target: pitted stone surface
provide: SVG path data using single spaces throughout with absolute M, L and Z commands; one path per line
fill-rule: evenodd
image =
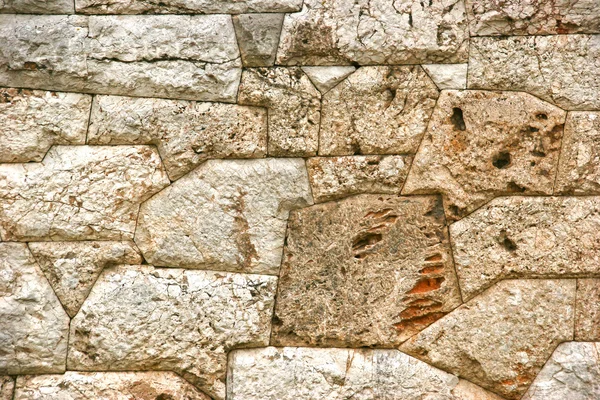
M 58 146 L 51 149 L 42 163 L 12 164 L 0 164 L 0 238 L 4 241 L 116 240 L 133 239 L 139 204 L 164 187 L 169 183 L 156 150 L 149 146 Z
M 541 280 L 503 280 L 479 296 L 466 303 L 430 326 L 403 344 L 400 349 L 432 365 L 459 376 L 510 399 L 520 399 L 553 351 L 559 343 L 573 338 L 573 319 L 575 296 L 575 280 Z
M 600 279 L 577 279 L 577 297 L 575 320 L 575 340 L 582 341 L 600 341 Z
M 421 65 L 430 77 L 440 89 L 466 89 L 467 81 L 468 64 L 426 64 L 428 65 Z
M 323 94 L 331 89 L 357 69 L 353 66 L 305 66 L 301 68 L 306 74 L 318 90 Z
M 322 119 L 321 124 L 319 150 L 319 155 L 386 154 L 416 153 L 439 94 L 436 86 L 420 66 L 403 66 L 397 67 L 377 66 L 360 68 L 346 79 L 323 96 Z
M 153 0 L 75 0 L 77 12 L 87 14 L 176 14 L 231 14 L 254 13 L 291 12 L 299 11 L 302 6 L 302 0 L 246 0 L 242 1 L 236 0 Z
M 74 13 L 74 5 L 72 0 L 50 0 L 52 1 L 44 0 L 2 0 L 0 3 L 0 13 L 3 14 L 24 13 L 29 14 L 70 14 Z
M 178 179 L 209 158 L 250 158 L 265 157 L 267 149 L 267 114 L 265 109 L 230 104 L 113 96 L 96 96 L 93 104 L 87 144 L 155 144 L 165 165 L 166 171 L 172 180 Z
M 458 290 L 440 197 L 406 197 L 375 195 L 359 195 L 347 199 L 317 205 L 293 212 L 290 217 L 274 318 L 272 345 L 303 345 L 329 347 L 396 346 L 459 305 L 461 301 Z
M 271 13 L 267 14 L 245 14 L 233 16 L 233 21 L 244 67 L 266 67 L 274 65 L 275 59 L 283 22 L 284 14 L 278 14 Z
M 8 376 L 0 376 L 0 400 L 13 400 L 13 392 L 15 384 L 14 380 L 12 377 Z
M 78 370 L 173 370 L 211 396 L 222 400 L 225 396 L 225 382 L 227 352 L 237 347 L 255 347 L 268 345 L 273 305 L 277 278 L 268 276 L 176 269 L 161 269 L 143 265 L 112 267 L 103 272 L 80 311 L 71 322 L 68 368 Z
M 0 243 L 0 375 L 48 373 L 57 373 L 64 372 L 67 349 L 69 318 L 62 308 L 60 303 L 29 251 L 26 244 L 16 243 Z M 0 387 L 4 391 L 4 383 Z
M 495 197 L 505 194 L 552 194 L 566 113 L 560 109 L 525 93 L 474 91 L 443 91 L 439 99 L 423 141 L 415 158 L 403 190 L 403 194 L 428 193 L 443 193 L 444 205 L 448 219 L 460 219 Z

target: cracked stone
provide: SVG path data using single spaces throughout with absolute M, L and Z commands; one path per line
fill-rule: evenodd
M 174 0 L 75 0 L 77 12 L 85 14 L 179 14 L 228 14 L 290 12 L 300 11 L 302 4 L 302 0 L 199 0 L 190 1 Z
M 301 68 L 306 74 L 318 90 L 323 94 L 324 94 L 335 86 L 356 70 L 356 67 L 352 66 L 305 66 Z
M 243 65 L 246 67 L 266 67 L 274 65 L 275 59 L 283 22 L 284 14 L 270 14 L 248 14 L 236 15 L 232 17 L 240 49 Z
M 426 65 L 421 65 L 430 77 L 435 83 L 439 89 L 466 89 L 468 64 L 430 64 Z
M 13 378 L 9 376 L 0 376 L 0 400 L 13 400 L 13 392 L 15 383 Z
M 577 279 L 577 300 L 575 314 L 575 340 L 582 341 L 600 341 L 600 279 Z
M 72 0 L 54 0 L 50 1 L 44 0 L 3 0 L 0 4 L 0 14 L 74 14 L 74 5 Z

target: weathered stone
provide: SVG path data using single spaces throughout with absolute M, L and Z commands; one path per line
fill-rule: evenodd
M 575 298 L 575 280 L 504 280 L 474 299 L 461 306 L 403 344 L 400 349 L 439 368 L 459 376 L 510 399 L 519 399 L 558 344 L 573 338 L 573 309 Z
M 600 398 L 600 343 L 585 343 L 569 342 L 560 344 L 540 372 L 522 400 L 591 400 Z
M 209 160 L 142 205 L 139 217 L 135 240 L 148 262 L 155 265 L 164 266 L 274 274 L 278 274 L 289 211 L 313 203 L 303 159 L 271 159 L 257 160 Z
M 240 49 L 243 65 L 246 67 L 266 67 L 274 65 L 275 59 L 283 22 L 284 14 L 270 14 L 245 14 L 233 16 L 233 21 Z
M 88 144 L 155 144 L 165 165 L 166 170 L 172 180 L 178 179 L 209 158 L 248 158 L 265 157 L 267 148 L 267 114 L 265 109 L 221 103 L 191 102 L 182 100 L 172 100 L 110 96 L 98 96 L 94 99 L 88 136 Z
M 374 156 L 317 157 L 307 159 L 307 169 L 315 202 L 322 202 L 344 197 L 355 194 L 366 193 L 399 194 L 403 185 L 412 161 L 412 156 Z
M 318 90 L 323 94 L 331 89 L 357 69 L 353 66 L 305 66 L 301 68 L 306 74 Z
M 383 0 L 305 0 L 302 12 L 286 15 L 276 63 L 291 65 L 346 65 L 357 62 L 362 65 L 387 64 L 455 63 L 466 61 L 467 55 L 468 29 L 463 1 L 453 0 L 446 1 L 432 0 L 427 3 L 416 0 L 402 0 L 394 2 Z
M 29 247 L 32 253 L 68 314 L 72 317 L 76 315 L 95 282 L 104 268 L 108 266 L 120 264 L 138 264 L 142 263 L 142 258 L 132 242 L 119 242 L 102 241 L 98 242 L 30 242 Z
M 16 14 L 20 13 L 33 14 L 74 14 L 74 5 L 72 0 L 53 0 L 49 1 L 45 0 L 2 0 L 0 3 L 0 14 Z
M 133 238 L 140 203 L 169 184 L 156 149 L 149 146 L 58 146 L 52 148 L 41 163 L 12 164 L 0 164 L 0 238 L 5 241 L 68 240 L 120 240 Z
M 600 279 L 577 279 L 577 290 L 575 316 L 575 340 L 582 341 L 600 341 Z
M 429 64 L 422 66 L 430 77 L 440 89 L 466 89 L 468 64 Z
M 13 400 L 13 396 L 14 386 L 15 383 L 13 378 L 9 376 L 0 376 L 0 400 Z
M 67 349 L 69 318 L 62 308 L 59 301 L 31 255 L 26 244 L 16 243 L 0 243 L 0 374 L 24 374 L 64 372 Z M 0 394 L 5 390 L 3 382 Z
M 92 93 L 179 98 L 195 100 L 235 102 L 241 70 L 241 64 L 233 26 L 229 15 L 162 16 L 62 16 L 0 15 L 0 40 L 3 44 L 3 50 L 0 54 L 0 85 L 55 90 L 79 91 Z
M 554 106 L 525 93 L 474 91 L 443 91 L 438 101 L 423 141 L 415 158 L 403 190 L 403 194 L 426 193 L 443 193 L 447 218 L 460 219 L 498 195 L 517 193 L 536 194 L 552 194 L 566 112 Z
M 471 38 L 468 88 L 479 89 L 522 90 L 554 103 L 563 108 L 573 110 L 600 109 L 600 35 L 559 35 L 555 36 L 506 37 L 499 38 L 491 37 Z
M 268 155 L 273 156 L 311 156 L 317 153 L 320 116 L 320 94 L 300 68 L 256 68 L 244 70 L 239 90 L 238 103 L 248 105 L 267 107 L 269 130 Z
M 458 290 L 440 197 L 407 197 L 372 195 L 359 195 L 339 201 L 321 204 L 293 212 L 290 218 L 274 318 L 272 344 L 347 347 L 377 346 L 382 347 L 396 346 L 459 305 L 461 301 Z
M 302 0 L 200 0 L 186 1 L 180 0 L 75 0 L 77 12 L 87 14 L 146 14 L 150 13 L 163 14 L 176 13 L 189 14 L 231 14 L 254 13 L 291 12 L 299 11 L 302 6 Z
M 269 343 L 270 324 L 277 278 L 266 276 L 172 269 L 160 269 L 144 265 L 107 268 L 101 275 L 81 309 L 71 323 L 68 369 L 84 370 L 173 370 L 211 396 L 222 400 L 225 396 L 225 382 L 227 352 L 237 347 L 250 347 L 265 346 Z
M 403 66 L 399 67 L 379 66 L 360 68 L 346 79 L 323 96 L 322 118 L 320 134 L 319 155 L 382 154 L 416 153 L 439 94 L 436 86 L 420 66 Z
M 293 400 L 334 399 L 341 400 L 393 399 L 398 400 L 442 399 L 447 400 L 500 400 L 498 397 L 476 386 L 400 352 L 396 350 L 338 349 L 324 349 L 288 347 L 284 348 L 267 347 L 260 349 L 236 350 L 230 355 L 228 375 L 228 400 L 262 400 L 266 399 Z

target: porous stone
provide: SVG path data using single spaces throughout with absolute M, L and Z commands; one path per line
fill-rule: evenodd
M 278 68 L 256 68 L 244 70 L 239 90 L 238 100 L 239 104 L 267 107 L 269 131 L 268 154 L 272 156 L 311 156 L 316 154 L 318 146 L 318 139 L 320 118 L 321 98 L 320 94 L 300 68 Z
M 457 375 L 509 399 L 517 399 L 521 397 L 558 344 L 573 338 L 573 318 L 575 295 L 575 280 L 540 280 L 505 280 L 455 310 L 430 326 L 403 344 L 400 349 L 432 365 Z
M 209 160 L 142 205 L 139 217 L 135 240 L 147 261 L 154 265 L 257 273 L 278 274 L 289 210 L 313 204 L 304 161 L 300 159 L 268 159 L 257 160 Z
M 301 68 L 306 74 L 318 90 L 323 94 L 331 89 L 357 69 L 353 66 L 305 66 Z
M 74 4 L 72 0 L 54 0 L 50 1 L 44 0 L 2 0 L 0 3 L 0 14 L 16 14 L 20 13 L 31 14 L 74 14 Z
M 291 213 L 278 291 L 271 344 L 284 346 L 297 345 L 343 347 L 357 347 L 368 346 L 389 347 L 396 346 L 461 304 L 440 197 L 406 197 L 375 195 L 359 195 L 347 199 L 321 204 L 295 211 Z
M 575 340 L 582 341 L 600 341 L 600 279 L 577 279 L 577 287 L 575 323 Z
M 245 14 L 233 16 L 233 21 L 240 49 L 243 65 L 246 67 L 268 67 L 274 64 L 283 22 L 284 14 L 267 13 L 269 14 Z
M 88 144 L 156 144 L 170 179 L 175 180 L 184 175 L 209 158 L 250 158 L 265 157 L 267 149 L 267 114 L 265 109 L 231 104 L 113 96 L 96 96 L 93 103 L 88 138 Z
M 227 352 L 237 347 L 251 347 L 266 346 L 269 340 L 270 324 L 277 278 L 275 277 L 177 269 L 161 269 L 143 265 L 111 267 L 103 272 L 80 310 L 71 323 L 68 368 L 78 370 L 173 370 L 215 399 L 225 398 L 225 381 Z
M 75 316 L 103 269 L 108 266 L 120 264 L 140 264 L 143 259 L 132 242 L 115 242 L 105 241 L 85 242 L 30 242 L 29 247 L 33 255 L 65 309 L 71 317 Z
M 355 194 L 366 193 L 399 194 L 403 185 L 412 161 L 412 156 L 393 155 L 385 156 L 366 156 L 316 157 L 307 159 L 307 169 L 315 202 L 323 202 Z
M 41 163 L 11 164 L 0 164 L 0 238 L 4 241 L 117 240 L 132 239 L 140 203 L 170 183 L 155 148 L 148 146 L 58 146 L 52 148 Z
M 437 87 L 420 66 L 403 66 L 397 67 L 377 66 L 360 68 L 346 79 L 323 96 L 322 116 L 319 149 L 319 155 L 388 154 L 416 153 L 439 94 Z
M 417 0 L 403 0 L 392 2 L 381 0 L 305 0 L 301 13 L 286 14 L 276 63 L 287 65 L 345 65 L 356 63 L 363 65 L 386 64 L 456 63 L 466 61 L 468 36 L 464 3 L 458 0 L 421 2 Z
M 25 243 L 0 243 L 0 374 L 8 375 L 64 372 L 67 349 L 69 318 L 62 308 L 59 301 L 31 255 Z M 0 394 L 4 395 L 6 383 L 0 383 Z
M 403 190 L 403 194 L 428 193 L 442 193 L 447 217 L 451 219 L 460 219 L 495 197 L 505 194 L 552 194 L 566 112 L 554 106 L 525 93 L 476 91 L 451 91 L 442 92 L 419 150 L 415 158 Z
M 440 89 L 466 89 L 468 64 L 426 64 L 428 65 L 421 65 L 430 77 Z
M 523 90 L 568 110 L 591 110 L 600 108 L 600 35 L 558 35 L 554 36 L 488 37 L 471 38 L 468 88 L 479 89 Z
M 13 378 L 9 376 L 0 376 L 0 400 L 13 400 L 13 392 L 15 383 Z
M 179 13 L 186 14 L 233 14 L 252 13 L 295 12 L 300 10 L 302 6 L 302 0 L 246 0 L 242 1 L 236 0 L 194 0 L 190 1 L 176 0 L 75 0 L 77 12 L 87 14 L 175 14 Z

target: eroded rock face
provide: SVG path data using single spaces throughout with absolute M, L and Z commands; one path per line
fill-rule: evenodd
M 575 321 L 575 340 L 582 341 L 600 341 L 600 279 L 577 279 L 577 297 Z
M 303 66 L 302 69 L 307 75 L 316 88 L 323 94 L 331 89 L 357 69 L 353 66 Z
M 539 280 L 505 280 L 455 310 L 430 326 L 403 344 L 400 349 L 432 365 L 459 376 L 510 399 L 519 399 L 524 393 L 560 341 L 572 340 L 575 293 L 575 280 Z
M 416 153 L 418 147 L 438 97 L 438 89 L 420 66 L 406 66 L 398 67 L 379 66 L 360 68 L 323 96 L 323 102 L 319 149 L 319 155 L 386 154 Z
M 156 149 L 149 146 L 58 146 L 51 149 L 42 163 L 12 164 L 0 164 L 0 237 L 3 241 L 70 240 L 120 240 L 133 238 L 140 203 L 167 185 L 169 181 L 163 169 Z
M 0 400 L 13 400 L 13 392 L 15 383 L 13 378 L 9 376 L 0 376 Z
M 74 13 L 74 5 L 72 0 L 54 0 L 50 1 L 44 0 L 3 0 L 0 4 L 0 13 L 5 14 L 21 13 L 32 14 L 70 14 Z
M 360 195 L 339 201 L 321 204 L 293 212 L 290 217 L 273 326 L 272 345 L 300 345 L 340 347 L 378 346 L 383 347 L 396 346 L 460 304 L 460 300 L 440 197 L 404 197 L 377 195 Z
M 302 0 L 247 0 L 243 1 L 231 0 L 195 0 L 191 1 L 175 0 L 93 0 L 75 0 L 77 13 L 92 14 L 158 14 L 162 13 L 169 14 L 230 14 L 253 13 L 290 12 L 299 11 L 302 5 Z
M 269 13 L 267 14 L 248 14 L 236 15 L 232 17 L 244 67 L 268 67 L 274 64 L 283 22 L 284 14 L 279 14 Z
M 467 81 L 468 64 L 428 64 L 422 66 L 429 76 L 435 83 L 439 89 L 466 89 Z
M 460 219 L 495 197 L 505 194 L 552 194 L 566 113 L 558 108 L 525 93 L 474 91 L 444 91 L 440 96 L 424 138 L 415 159 L 403 190 L 403 194 L 425 193 L 443 193 L 447 218 Z

